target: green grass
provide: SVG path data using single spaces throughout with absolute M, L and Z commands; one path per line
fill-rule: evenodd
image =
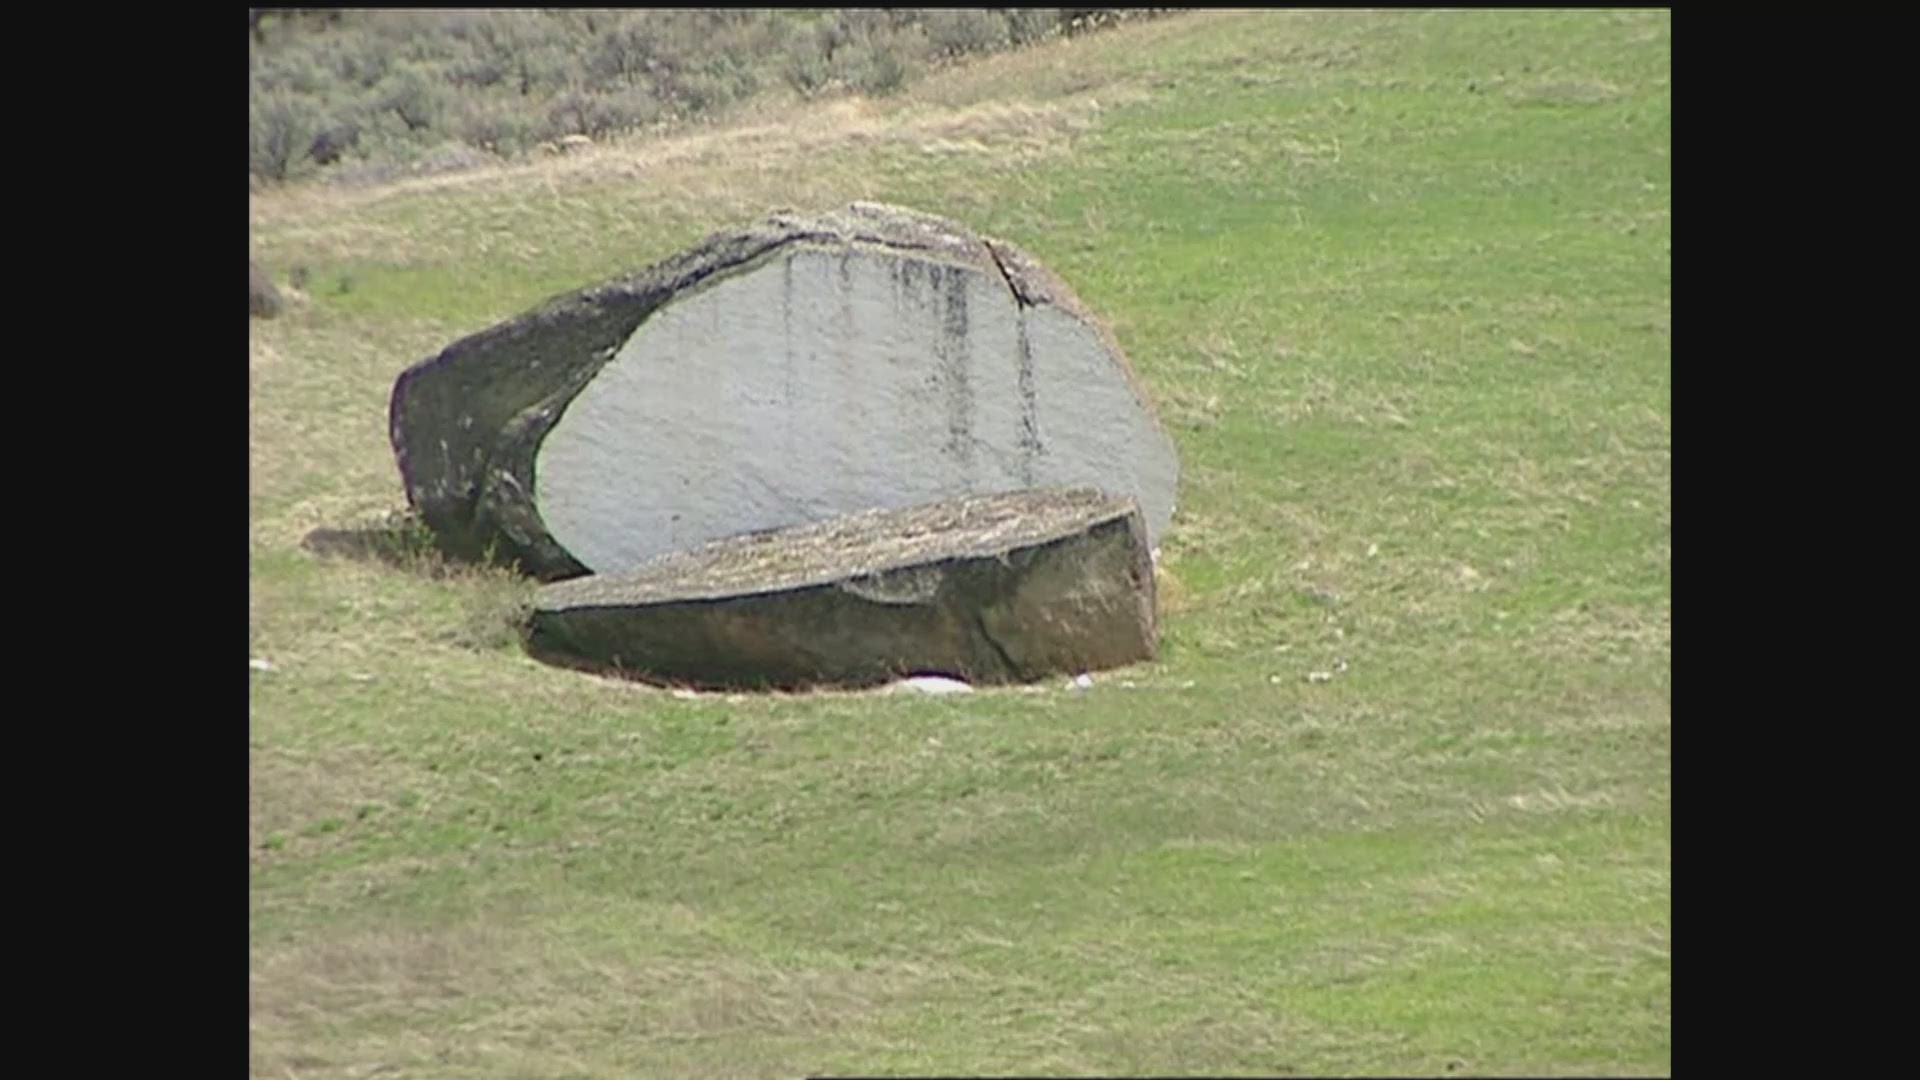
M 1670 1071 L 1670 17 L 1662 12 L 1195 13 L 983 61 L 856 113 L 839 104 L 672 144 L 601 148 L 592 157 L 366 193 L 295 191 L 252 200 L 255 251 L 277 272 L 309 268 L 308 296 L 252 331 L 252 651 L 275 666 L 251 676 L 253 1059 L 256 1076 L 798 1076 L 822 1073 L 1660 1074 Z M 1179 514 L 1168 538 L 1162 661 L 1098 676 L 1090 692 L 997 690 L 954 700 L 855 695 L 677 697 L 541 666 L 519 653 L 510 623 L 529 586 L 501 574 L 317 557 L 300 546 L 309 530 L 359 526 L 405 502 L 385 439 L 385 399 L 399 370 L 457 336 L 777 205 L 824 206 L 880 198 L 949 214 L 1030 247 L 1108 318 L 1158 400 L 1185 463 Z

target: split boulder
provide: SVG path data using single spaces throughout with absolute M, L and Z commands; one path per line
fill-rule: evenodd
M 938 675 L 978 684 L 1019 682 L 1152 660 L 1157 650 L 1153 570 L 1143 517 L 1135 500 L 1088 489 L 1051 489 L 948 500 L 899 510 L 875 510 L 805 526 L 723 540 L 649 561 L 629 571 L 548 584 L 537 592 L 526 631 L 527 651 L 547 662 L 610 675 L 709 689 L 744 689 L 873 686 L 914 675 Z
M 1120 348 L 1063 282 L 1009 243 L 974 235 L 951 221 L 895 207 L 860 203 L 825 215 L 777 214 L 632 275 L 567 295 L 463 340 L 401 374 L 391 399 L 390 434 L 410 502 L 447 553 L 476 558 L 488 552 L 546 580 L 625 571 L 664 555 L 735 535 L 823 522 L 851 513 L 1046 487 L 1087 487 L 1138 502 L 1149 543 L 1156 543 L 1172 515 L 1178 469 L 1176 454 Z

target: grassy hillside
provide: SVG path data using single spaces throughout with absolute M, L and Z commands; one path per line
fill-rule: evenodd
M 1655 1074 L 1670 1071 L 1670 16 L 1628 11 L 1312 13 L 1192 13 L 1020 51 L 936 75 L 881 103 L 846 100 L 744 115 L 722 130 L 372 189 L 293 188 L 251 198 L 254 253 L 295 290 L 288 315 L 251 326 L 251 648 L 272 670 L 251 672 L 252 1057 L 257 1077 L 787 1076 L 827 1073 Z M 851 695 L 681 697 L 541 666 L 520 654 L 509 622 L 529 586 L 497 573 L 314 555 L 301 542 L 313 529 L 359 527 L 405 504 L 384 432 L 388 390 L 405 365 L 551 294 L 664 257 L 711 230 L 782 205 L 829 206 L 859 197 L 939 211 L 1029 247 L 1109 318 L 1175 434 L 1186 472 L 1171 535 L 1162 662 L 1098 676 L 1088 692 L 1052 686 L 940 698 Z

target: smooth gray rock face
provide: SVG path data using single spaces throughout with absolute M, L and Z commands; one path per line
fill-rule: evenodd
M 1152 543 L 1169 523 L 1177 484 L 1178 460 L 1118 346 L 1060 282 L 1011 245 L 975 236 L 950 221 L 892 207 L 857 203 L 841 212 L 806 218 L 785 214 L 708 242 L 640 274 L 568 296 L 461 342 L 401 375 L 393 397 L 391 434 L 411 502 L 448 552 L 473 558 L 487 550 L 547 579 L 620 571 L 656 556 L 740 533 L 816 522 L 852 512 L 1037 487 L 1083 485 L 1138 501 Z
M 1050 489 L 945 501 L 890 511 L 872 511 L 796 528 L 734 538 L 655 559 L 625 573 L 585 577 L 546 586 L 537 595 L 525 635 L 528 652 L 548 662 L 648 681 L 737 689 L 878 685 L 907 675 L 936 674 L 978 683 L 1003 683 L 1109 668 L 1153 658 L 1157 649 L 1154 580 L 1144 521 L 1135 502 L 1094 491 Z
M 872 508 L 896 508 L 963 494 L 1085 484 L 1139 496 L 1152 533 L 1169 519 L 1177 466 L 1169 445 L 1095 333 L 1078 319 L 1054 307 L 1025 308 L 997 272 L 883 248 L 795 245 L 676 300 L 649 319 L 569 405 L 538 451 L 536 504 L 550 535 L 588 568 L 617 570 L 654 556 L 746 531 L 782 527 Z

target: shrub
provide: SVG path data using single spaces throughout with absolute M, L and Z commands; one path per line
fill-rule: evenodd
M 850 56 L 848 85 L 861 92 L 877 96 L 885 96 L 894 93 L 904 85 L 910 73 L 910 66 L 899 46 L 891 42 L 855 47 Z
M 320 124 L 317 108 L 307 99 L 283 90 L 277 90 L 255 100 L 251 115 L 250 166 L 253 172 L 271 180 L 284 181 L 304 173 L 310 160 L 307 155 Z
M 1017 46 L 1026 45 L 1042 40 L 1054 32 L 1059 24 L 1060 9 L 1033 8 L 1016 9 L 1002 9 L 1002 14 L 1007 23 L 1010 43 Z
M 416 132 L 435 127 L 445 111 L 447 95 L 444 85 L 430 68 L 417 62 L 408 62 L 383 79 L 377 89 L 377 108 L 398 118 L 406 125 L 407 130 Z
M 783 55 L 779 66 L 785 82 L 804 97 L 811 97 L 827 88 L 833 79 L 833 69 L 817 39 L 810 35 L 797 38 Z
M 315 56 L 330 72 L 336 82 L 367 89 L 375 87 L 393 71 L 397 59 L 395 46 L 392 40 L 376 33 L 361 32 L 335 35 L 323 39 L 315 51 Z
M 564 92 L 553 99 L 542 134 L 549 141 L 572 134 L 585 134 L 597 139 L 609 133 L 633 130 L 655 122 L 662 114 L 661 104 L 648 90 L 637 88 L 610 93 L 595 93 L 576 88 Z
M 327 166 L 335 163 L 358 146 L 361 132 L 361 121 L 357 115 L 350 113 L 327 121 L 316 131 L 307 148 L 306 155 L 316 166 Z
M 588 76 L 599 85 L 620 84 L 631 87 L 650 79 L 651 74 L 660 65 L 662 58 L 657 50 L 661 35 L 651 25 L 651 11 L 635 11 L 621 14 L 614 23 L 598 33 L 586 58 Z
M 878 95 L 896 93 L 923 67 L 1161 10 L 1083 9 L 899 9 L 389 10 L 250 9 L 250 172 L 256 178 L 281 182 L 318 170 L 349 170 L 361 178 L 383 173 L 377 164 L 412 164 L 451 139 L 486 154 L 517 154 L 564 134 L 603 135 L 717 110 L 782 82 L 806 97 L 842 90 Z
M 929 9 L 924 16 L 925 31 L 929 41 L 938 54 L 945 57 L 958 57 L 991 51 L 1006 46 L 1009 41 L 1007 21 L 1001 16 L 983 9 Z
M 469 99 L 461 102 L 458 106 L 452 129 L 455 135 L 469 145 L 497 154 L 508 156 L 524 152 L 539 141 L 542 133 L 538 124 L 525 111 L 502 102 L 484 99 Z
M 550 136 L 562 136 L 570 134 L 592 134 L 597 125 L 596 104 L 595 96 L 582 89 L 571 89 L 555 97 L 549 105 L 544 132 Z

